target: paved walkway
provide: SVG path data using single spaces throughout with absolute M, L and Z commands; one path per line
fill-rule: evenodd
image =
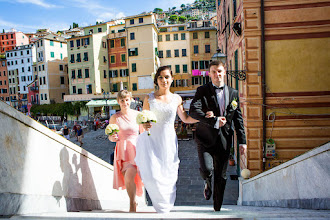
M 84 220 L 91 219 L 95 220 L 106 219 L 330 219 L 330 211 L 296 209 L 265 207 L 234 206 L 229 205 L 222 206 L 221 212 L 214 212 L 210 206 L 175 206 L 171 213 L 163 214 L 157 214 L 152 207 L 138 208 L 138 213 L 128 213 L 123 211 L 113 210 L 97 210 L 89 212 L 54 213 L 47 213 L 39 215 L 34 215 L 14 216 L 9 219 L 44 220 L 52 220 L 59 219 L 63 220 L 78 219 Z

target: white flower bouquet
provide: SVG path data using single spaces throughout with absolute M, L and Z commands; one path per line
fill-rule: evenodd
M 237 106 L 238 108 L 237 98 L 236 98 L 232 101 L 231 105 L 234 110 L 236 110 Z
M 148 110 L 144 110 L 138 114 L 136 120 L 137 124 L 142 124 L 150 122 L 155 122 L 155 124 L 157 120 L 155 114 L 152 112 Z M 148 136 L 150 136 L 150 131 L 148 131 Z
M 117 124 L 111 124 L 107 125 L 107 126 L 105 130 L 105 134 L 110 136 L 117 132 L 119 132 L 119 128 Z

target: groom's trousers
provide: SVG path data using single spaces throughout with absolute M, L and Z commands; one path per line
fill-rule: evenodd
M 224 192 L 227 178 L 226 175 L 230 150 L 229 148 L 225 150 L 220 143 L 218 146 L 207 148 L 197 141 L 197 145 L 199 161 L 200 165 L 200 174 L 204 180 L 211 179 L 213 175 L 214 177 L 213 197 L 214 203 L 214 211 L 220 211 L 223 201 Z

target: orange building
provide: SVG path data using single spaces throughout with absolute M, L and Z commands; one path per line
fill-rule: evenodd
M 0 33 L 0 53 L 3 54 L 7 51 L 9 50 L 13 50 L 16 46 L 26 45 L 29 44 L 29 39 L 25 34 L 21 32 L 17 32 L 14 30 L 10 31 L 12 32 Z
M 0 99 L 9 103 L 9 87 L 8 78 L 7 63 L 5 58 L 0 58 Z
M 129 81 L 128 60 L 127 53 L 127 49 L 126 45 L 127 45 L 126 33 L 124 28 L 125 26 L 123 23 L 118 25 L 112 26 L 109 27 L 110 33 L 108 36 L 108 54 L 109 74 L 107 78 L 104 78 L 104 81 L 108 79 L 110 87 L 110 92 L 119 92 L 121 85 L 123 89 L 128 89 Z
M 266 0 L 250 1 L 246 0 L 234 1 L 217 1 L 218 39 L 218 46 L 227 57 L 226 67 L 233 74 L 246 73 L 246 81 L 240 81 L 229 75 L 227 83 L 240 91 L 240 103 L 243 114 L 247 137 L 247 155 L 236 155 L 239 168 L 247 168 L 251 170 L 253 176 L 318 146 L 330 141 L 330 79 L 329 75 L 330 45 L 330 1 L 320 0 L 290 0 L 286 1 Z M 273 143 L 270 139 L 274 141 L 275 151 L 271 148 Z

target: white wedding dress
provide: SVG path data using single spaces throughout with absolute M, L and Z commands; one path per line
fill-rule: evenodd
M 150 131 L 150 136 L 145 132 L 139 135 L 136 146 L 136 156 L 135 160 L 145 187 L 152 201 L 153 206 L 158 213 L 165 213 L 170 211 L 174 205 L 176 194 L 176 183 L 178 176 L 178 169 L 179 163 L 177 138 L 174 125 L 179 100 L 176 94 L 173 94 L 171 101 L 168 103 L 163 103 L 154 99 L 154 93 L 150 93 L 148 98 L 150 109 L 157 117 L 157 123 L 154 123 Z

